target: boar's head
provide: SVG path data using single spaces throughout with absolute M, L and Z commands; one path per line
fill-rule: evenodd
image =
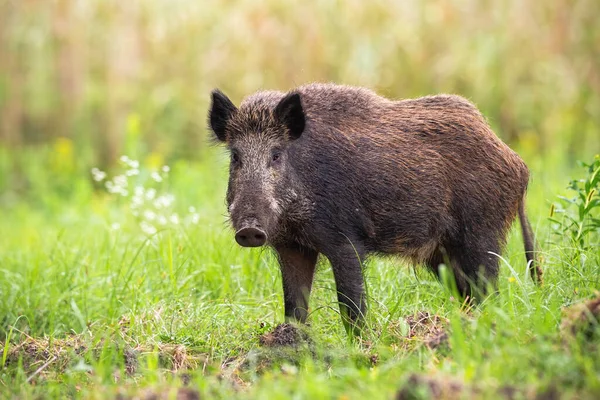
M 212 102 L 209 114 L 209 124 L 217 140 L 226 144 L 230 154 L 230 173 L 227 194 L 227 204 L 237 243 L 245 247 L 255 247 L 264 245 L 281 230 L 282 218 L 298 194 L 294 189 L 295 173 L 290 163 L 289 146 L 301 136 L 305 128 L 305 117 L 299 93 L 262 92 L 244 101 L 238 109 L 228 97 L 218 90 L 213 90 L 212 95 Z

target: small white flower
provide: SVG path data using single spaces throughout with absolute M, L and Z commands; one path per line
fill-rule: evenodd
M 191 206 L 188 208 L 188 211 L 191 213 L 195 213 L 196 211 L 195 207 Z
M 166 208 L 170 207 L 174 201 L 174 196 L 169 194 L 164 195 L 160 196 L 154 201 L 154 205 L 157 209 Z
M 170 171 L 170 167 L 168 165 L 164 165 L 162 168 L 162 170 L 164 173 L 168 173 Z
M 179 216 L 176 214 L 172 214 L 169 219 L 171 223 L 175 224 L 175 225 L 179 224 Z
M 127 187 L 128 183 L 127 182 L 127 177 L 124 175 L 118 175 L 113 178 L 114 185 L 120 187 L 120 188 L 124 188 Z
M 135 176 L 139 175 L 139 170 L 137 169 L 130 169 L 126 171 L 125 175 L 128 176 Z
M 143 196 L 144 192 L 144 188 L 142 186 L 138 185 L 137 185 L 134 190 L 134 194 L 137 196 Z
M 120 225 L 119 223 L 114 223 L 111 225 L 111 229 L 114 230 L 119 230 L 121 226 Z
M 167 220 L 165 216 L 161 215 L 160 215 L 157 220 L 157 222 L 161 225 L 166 225 L 168 221 Z
M 129 166 L 133 169 L 138 169 L 139 167 L 139 162 L 136 160 L 130 160 Z
M 162 182 L 163 179 L 157 171 L 151 173 L 151 177 L 154 181 L 158 182 Z
M 146 199 L 148 200 L 153 200 L 156 194 L 156 190 L 153 188 L 151 188 L 147 190 L 146 195 Z
M 147 221 L 142 221 L 140 224 L 140 226 L 143 232 L 149 235 L 152 235 L 156 233 L 157 232 L 156 228 L 152 225 L 146 222 Z
M 163 196 L 159 196 L 153 203 L 154 207 L 157 209 L 162 209 L 164 206 L 163 200 Z
M 142 197 L 137 195 L 134 195 L 131 200 L 131 208 L 137 208 L 143 205 L 144 201 Z
M 103 171 L 102 171 L 97 168 L 92 168 L 91 171 L 92 175 L 94 180 L 98 182 L 104 180 L 107 174 Z
M 128 164 L 130 160 L 128 156 L 124 155 L 123 154 L 120 158 L 120 162 L 121 161 L 124 163 Z
M 145 220 L 152 221 L 156 218 L 156 214 L 152 211 L 150 210 L 146 210 L 145 212 L 144 210 L 143 216 Z
M 200 215 L 197 213 L 193 213 L 191 216 L 191 223 L 194 224 L 198 224 L 198 223 L 200 219 Z

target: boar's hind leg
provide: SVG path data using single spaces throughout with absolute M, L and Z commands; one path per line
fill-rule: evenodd
M 460 295 L 465 296 L 470 293 L 470 286 L 465 275 L 462 271 L 459 263 L 456 257 L 458 251 L 452 251 L 451 247 L 446 246 L 437 248 L 425 263 L 435 274 L 441 281 L 440 267 L 442 264 L 447 266 L 449 271 L 452 273 L 457 289 Z
M 309 295 L 311 290 L 314 273 L 318 255 L 316 251 L 296 246 L 276 246 L 282 274 L 285 315 L 286 321 L 293 319 L 303 323 L 306 321 L 308 310 Z
M 359 250 L 356 246 L 346 244 L 336 247 L 330 252 L 324 253 L 330 261 L 334 275 L 338 297 L 338 301 L 340 305 L 340 310 L 345 327 L 347 331 L 355 334 L 359 334 L 362 327 L 364 316 L 366 312 L 366 303 L 364 285 L 364 280 L 362 272 L 362 262 L 364 258 L 364 252 Z
M 453 274 L 458 292 L 464 298 L 468 296 L 472 299 L 481 299 L 486 295 L 487 285 L 496 283 L 498 272 L 498 260 L 497 256 L 491 253 L 499 254 L 499 245 L 491 240 L 488 241 L 479 239 L 469 241 L 468 244 L 452 245 L 446 245 L 435 251 L 426 264 L 439 276 L 439 265 L 443 263 L 447 265 L 450 264 L 450 268 Z
M 456 260 L 457 265 L 455 275 L 460 274 L 464 279 L 464 285 L 457 287 L 463 296 L 469 296 L 477 300 L 481 300 L 487 293 L 487 286 L 496 284 L 499 269 L 498 258 L 500 251 L 499 245 L 492 240 L 486 240 L 484 236 L 477 240 L 473 240 L 465 245 L 453 248 L 449 252 L 450 258 Z

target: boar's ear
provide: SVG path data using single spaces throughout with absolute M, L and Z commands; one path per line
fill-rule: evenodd
M 292 92 L 285 96 L 276 107 L 274 113 L 275 117 L 287 127 L 289 131 L 289 135 L 292 140 L 298 139 L 304 130 L 305 126 L 305 116 L 301 102 L 300 94 L 296 92 Z
M 209 120 L 210 126 L 219 141 L 225 142 L 226 140 L 225 129 L 228 121 L 237 109 L 228 97 L 216 88 L 211 94 L 212 100 L 209 115 Z

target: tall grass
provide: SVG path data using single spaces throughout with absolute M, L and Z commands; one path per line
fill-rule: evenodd
M 280 276 L 274 259 L 268 251 L 239 249 L 234 243 L 231 232 L 224 222 L 225 159 L 210 155 L 201 164 L 182 161 L 172 166 L 167 189 L 176 195 L 174 209 L 182 214 L 193 204 L 201 217 L 197 224 L 177 225 L 148 236 L 140 227 L 128 203 L 120 197 L 92 191 L 89 178 L 79 176 L 72 196 L 39 200 L 44 206 L 27 201 L 13 205 L 0 221 L 0 299 L 0 348 L 2 352 L 0 374 L 0 395 L 30 398 L 37 395 L 103 398 L 118 395 L 172 394 L 184 386 L 205 396 L 218 398 L 363 397 L 389 398 L 415 373 L 430 377 L 441 385 L 458 385 L 476 397 L 497 396 L 498 390 L 516 390 L 523 395 L 557 389 L 561 395 L 593 396 L 600 392 L 599 367 L 593 343 L 561 333 L 562 308 L 591 297 L 600 283 L 600 256 L 596 246 L 579 250 L 577 259 L 568 244 L 557 242 L 545 221 L 534 223 L 544 259 L 545 285 L 537 288 L 528 276 L 521 237 L 514 228 L 503 256 L 498 293 L 475 308 L 467 309 L 425 270 L 412 269 L 395 259 L 373 259 L 365 269 L 369 292 L 368 328 L 360 342 L 350 343 L 338 315 L 334 282 L 328 262 L 322 262 L 315 280 L 308 331 L 312 341 L 310 348 L 272 353 L 259 345 L 259 337 L 282 321 L 283 305 Z M 437 323 L 412 331 L 407 319 L 428 313 Z M 449 338 L 439 347 L 428 347 L 428 329 L 442 329 Z M 534 216 L 546 208 L 535 191 L 529 199 Z M 37 160 L 27 164 L 38 172 Z

